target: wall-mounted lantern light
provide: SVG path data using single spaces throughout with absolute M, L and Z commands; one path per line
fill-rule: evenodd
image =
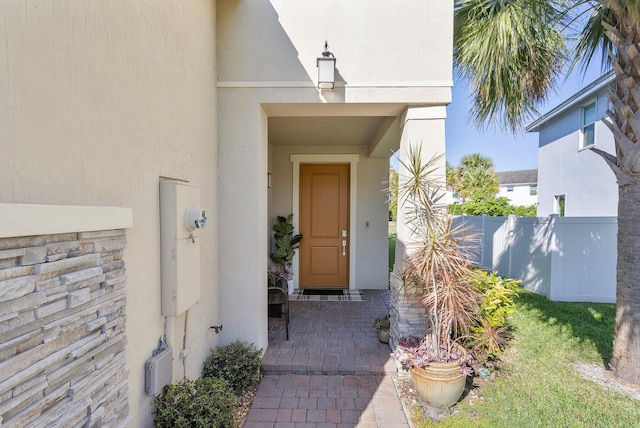
M 332 53 L 328 49 L 328 43 L 329 42 L 325 41 L 324 50 L 322 53 L 322 57 L 317 57 L 318 77 L 318 89 L 334 89 L 335 73 L 335 67 L 336 59 Z

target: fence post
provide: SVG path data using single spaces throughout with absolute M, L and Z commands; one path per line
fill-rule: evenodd
M 508 240 L 507 239 L 508 251 L 508 277 L 512 278 L 512 260 L 513 244 L 514 240 L 513 238 L 516 219 L 517 217 L 511 213 L 508 217 L 508 230 L 507 234 Z

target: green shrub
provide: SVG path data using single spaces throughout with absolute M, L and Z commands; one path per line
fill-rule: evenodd
M 256 383 L 259 379 L 259 373 L 262 363 L 261 355 L 263 350 L 257 350 L 254 345 L 238 340 L 228 345 L 222 346 L 212 349 L 210 355 L 204 363 L 203 372 L 204 377 L 220 378 L 227 381 L 236 395 L 240 395 Z
M 510 204 L 508 198 L 504 197 L 488 197 L 484 198 L 472 200 L 457 204 L 452 204 L 448 205 L 448 212 L 452 215 L 462 215 L 477 216 L 485 214 L 489 216 L 506 216 L 513 214 L 519 217 L 535 217 L 537 210 L 536 205 L 524 206 L 514 206 Z
M 537 213 L 537 206 L 535 205 L 531 205 L 527 206 L 514 206 L 513 209 L 513 214 L 514 214 L 519 217 L 536 217 Z
M 226 428 L 235 426 L 234 419 L 234 407 L 236 403 L 236 398 L 228 383 L 222 379 L 201 378 L 194 380 L 186 379 L 177 384 L 168 386 L 163 395 L 157 397 L 154 401 L 156 407 L 155 416 L 155 427 L 161 428 L 186 427 L 206 428 L 215 427 Z
M 513 299 L 518 296 L 519 280 L 499 277 L 495 271 L 490 273 L 482 270 L 475 270 L 471 278 L 472 287 L 481 295 L 481 303 L 480 307 L 481 323 L 471 328 L 473 347 L 477 358 L 482 361 L 495 356 L 503 350 L 510 336 L 506 318 L 517 309 Z
M 509 278 L 503 278 L 497 275 L 497 270 L 491 273 L 481 270 L 476 270 L 471 278 L 472 288 L 479 292 L 482 297 L 481 307 L 480 308 L 482 317 L 495 327 L 500 327 L 506 324 L 508 315 L 516 311 L 516 307 L 513 298 L 518 296 L 518 288 L 521 281 Z

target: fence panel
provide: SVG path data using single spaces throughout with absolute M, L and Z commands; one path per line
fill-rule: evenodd
M 553 300 L 568 301 L 616 302 L 616 269 L 617 218 L 585 218 L 556 218 L 556 223 L 551 275 L 551 293 L 549 297 Z
M 556 216 L 545 218 L 531 218 L 472 216 L 460 216 L 455 219 L 455 224 L 465 225 L 480 235 L 482 243 L 474 261 L 481 267 L 488 270 L 497 270 L 500 275 L 522 280 L 522 286 L 537 293 L 558 301 L 576 301 L 615 302 L 615 279 L 616 255 L 617 219 L 610 217 L 560 218 Z

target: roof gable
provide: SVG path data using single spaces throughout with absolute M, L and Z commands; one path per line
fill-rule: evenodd
M 496 172 L 501 186 L 507 185 L 526 184 L 533 184 L 537 183 L 538 179 L 538 169 L 529 169 L 527 170 L 518 170 L 510 171 Z
M 525 127 L 526 132 L 539 132 L 544 125 L 550 120 L 561 114 L 576 105 L 581 103 L 602 89 L 614 82 L 616 76 L 612 70 L 604 74 L 564 101 Z

